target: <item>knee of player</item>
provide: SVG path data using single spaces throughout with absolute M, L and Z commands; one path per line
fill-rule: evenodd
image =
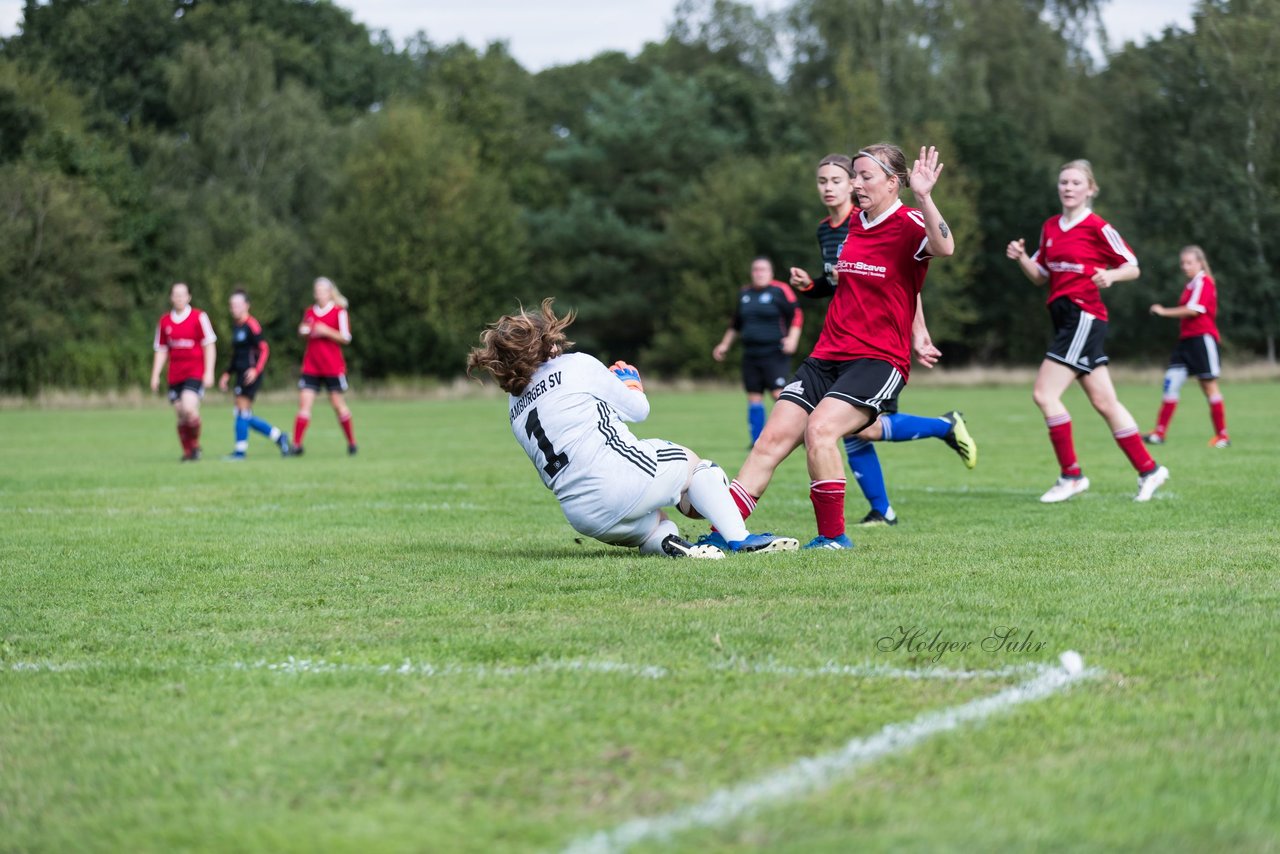
M 1033 387 L 1032 396 L 1033 402 L 1040 408 L 1057 403 L 1060 399 L 1059 396 L 1049 391 L 1038 386 Z
M 819 414 L 815 414 L 810 416 L 805 432 L 805 441 L 808 446 L 815 447 L 833 443 L 847 432 L 837 423 Z

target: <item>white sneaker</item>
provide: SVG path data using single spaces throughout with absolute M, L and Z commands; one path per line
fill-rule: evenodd
M 1089 488 L 1090 483 L 1087 477 L 1082 476 L 1076 478 L 1060 477 L 1057 481 L 1039 500 L 1043 503 L 1057 503 L 1065 501 L 1085 491 Z
M 1167 468 L 1161 465 L 1145 475 L 1139 476 L 1138 481 L 1138 491 L 1133 500 L 1139 502 L 1147 502 L 1152 498 L 1157 489 L 1169 480 L 1170 474 Z

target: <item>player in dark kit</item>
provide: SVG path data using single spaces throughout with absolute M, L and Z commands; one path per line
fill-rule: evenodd
M 969 432 L 962 414 L 954 410 L 940 417 L 921 416 L 896 412 L 896 400 L 868 427 L 860 433 L 844 437 L 844 446 L 850 468 L 860 489 L 871 507 L 859 524 L 864 526 L 897 524 L 897 517 L 888 498 L 883 471 L 873 441 L 901 442 L 927 438 L 939 438 L 958 454 L 967 468 L 974 469 L 977 461 L 977 446 Z M 817 175 L 818 191 L 829 215 L 818 224 L 817 237 L 823 263 L 823 273 L 815 277 L 798 268 L 792 270 L 792 275 L 807 296 L 828 295 L 834 291 L 837 264 L 857 210 L 852 197 L 853 160 L 845 155 L 833 154 L 826 157 L 819 163 Z M 928 338 L 921 310 L 919 319 L 925 346 L 936 352 Z
M 764 427 L 766 416 L 763 394 L 767 389 L 776 400 L 791 373 L 790 356 L 796 352 L 803 321 L 794 293 L 788 285 L 774 280 L 772 263 L 767 257 L 759 256 L 752 260 L 750 284 L 740 290 L 730 325 L 713 351 L 713 359 L 723 362 L 736 337 L 741 337 L 744 352 L 742 370 L 743 384 L 748 397 L 748 420 L 751 444 L 755 443 Z
M 241 461 L 246 459 L 250 429 L 254 430 L 264 435 L 279 447 L 281 454 L 287 456 L 290 451 L 289 439 L 280 430 L 264 420 L 254 416 L 252 409 L 270 353 L 269 346 L 258 321 L 251 316 L 249 299 L 244 289 L 238 288 L 233 291 L 229 300 L 229 308 L 233 321 L 233 348 L 230 362 L 219 380 L 219 389 L 225 392 L 232 383 L 235 397 L 234 452 L 223 459 L 230 461 Z

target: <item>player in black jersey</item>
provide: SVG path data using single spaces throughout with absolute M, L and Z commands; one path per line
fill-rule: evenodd
M 748 399 L 748 422 L 752 446 L 764 428 L 766 416 L 763 394 L 768 390 L 775 401 L 791 374 L 790 358 L 797 350 L 803 318 L 793 291 L 786 283 L 774 280 L 772 262 L 766 256 L 757 256 L 751 263 L 751 284 L 740 289 L 731 322 L 712 354 L 715 361 L 723 361 L 736 338 L 741 338 L 743 349 L 742 379 Z
M 897 518 L 888 498 L 881 466 L 872 441 L 909 441 L 925 438 L 938 438 L 947 443 L 971 470 L 976 464 L 977 449 L 961 413 L 953 410 L 940 417 L 926 417 L 890 412 L 881 415 L 864 430 L 844 439 L 848 461 L 860 488 L 870 505 L 870 510 L 859 525 L 895 525 Z M 792 268 L 792 282 L 806 296 L 823 297 L 834 293 L 836 264 L 857 210 L 852 197 L 853 160 L 845 155 L 834 154 L 823 158 L 818 167 L 817 182 L 819 194 L 830 215 L 818 225 L 817 236 L 823 262 L 823 273 L 813 276 L 798 268 Z M 930 369 L 941 354 L 932 344 L 927 335 L 916 349 L 917 361 Z M 917 313 L 922 317 L 923 311 L 918 302 Z M 811 281 L 813 287 L 804 288 Z
M 290 449 L 289 440 L 283 432 L 264 420 L 253 416 L 252 408 L 269 356 L 269 346 L 258 321 L 251 316 L 248 296 L 244 289 L 236 288 L 228 301 L 233 321 L 233 344 L 231 360 L 219 381 L 219 389 L 225 392 L 232 381 L 235 398 L 235 444 L 233 453 L 223 458 L 229 461 L 239 461 L 246 459 L 250 429 L 255 430 L 266 436 L 279 447 L 282 455 L 288 456 Z

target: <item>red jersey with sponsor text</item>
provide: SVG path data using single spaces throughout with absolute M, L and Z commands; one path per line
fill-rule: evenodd
M 1084 217 L 1068 224 L 1062 216 L 1051 217 L 1043 226 L 1039 246 L 1031 259 L 1048 278 L 1049 291 L 1046 304 L 1064 296 L 1082 309 L 1100 320 L 1107 320 L 1107 311 L 1099 290 L 1091 278 L 1101 270 L 1116 268 L 1126 263 L 1137 265 L 1138 261 L 1130 248 L 1112 225 L 1090 210 Z
M 326 337 L 319 337 L 314 335 L 308 339 L 304 355 L 302 369 L 303 374 L 326 377 L 343 375 L 347 370 L 342 345 Z M 351 339 L 347 310 L 334 303 L 324 307 L 311 306 L 307 310 L 301 323 L 314 329 L 321 325 L 334 329 L 347 341 Z
M 1203 335 L 1211 335 L 1215 340 L 1219 340 L 1219 333 L 1216 323 L 1217 303 L 1216 284 L 1211 275 L 1201 272 L 1191 279 L 1185 286 L 1178 304 L 1197 311 L 1197 315 L 1180 319 L 1180 338 L 1199 337 Z
M 203 382 L 205 368 L 203 346 L 216 341 L 216 336 L 206 313 L 189 305 L 182 314 L 169 311 L 159 319 L 154 342 L 154 349 L 158 352 L 168 352 L 168 384 L 175 385 L 192 379 Z
M 899 202 L 875 220 L 868 220 L 864 211 L 853 217 L 835 268 L 836 287 L 819 339 L 812 354 L 816 358 L 839 361 L 867 358 L 890 362 L 906 380 L 910 367 L 911 333 L 917 302 L 928 268 L 929 257 L 923 213 Z

